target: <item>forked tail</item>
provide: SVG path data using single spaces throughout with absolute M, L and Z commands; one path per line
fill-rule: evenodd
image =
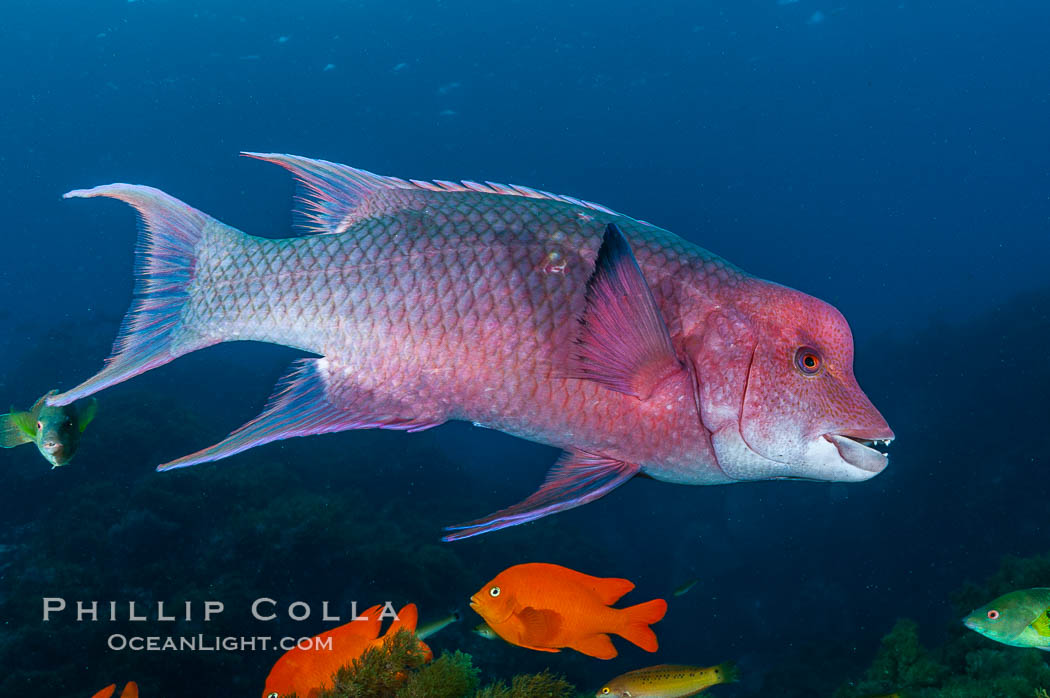
M 667 609 L 667 603 L 662 599 L 656 599 L 623 609 L 620 616 L 624 618 L 624 623 L 622 627 L 617 633 L 630 642 L 649 652 L 655 652 L 658 648 L 657 638 L 650 625 L 659 621 L 664 617 Z
M 50 397 L 47 402 L 52 405 L 65 405 L 164 364 L 188 352 L 219 342 L 219 338 L 203 338 L 185 318 L 202 242 L 210 235 L 244 235 L 155 188 L 120 183 L 67 192 L 65 198 L 109 197 L 119 199 L 133 206 L 139 213 L 140 225 L 136 256 L 134 300 L 122 324 L 111 354 L 101 371 L 72 390 Z

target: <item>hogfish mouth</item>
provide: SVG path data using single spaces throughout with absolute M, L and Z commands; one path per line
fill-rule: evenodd
M 877 474 L 885 468 L 888 462 L 888 455 L 878 448 L 887 448 L 894 437 L 891 431 L 888 437 L 880 435 L 876 438 L 844 434 L 823 434 L 824 438 L 835 446 L 841 458 L 850 465 L 867 472 Z

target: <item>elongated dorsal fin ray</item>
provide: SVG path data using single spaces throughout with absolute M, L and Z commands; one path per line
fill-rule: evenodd
M 559 201 L 605 214 L 618 216 L 622 215 L 602 205 L 567 196 L 518 185 L 507 185 L 491 182 L 462 181 L 458 182 L 443 180 L 428 181 L 379 175 L 360 169 L 328 161 L 285 154 L 243 152 L 242 155 L 277 164 L 292 172 L 300 184 L 301 215 L 307 231 L 318 234 L 338 234 L 346 231 L 356 222 L 397 209 L 399 205 L 388 200 L 382 193 L 396 190 L 442 192 L 468 192 Z

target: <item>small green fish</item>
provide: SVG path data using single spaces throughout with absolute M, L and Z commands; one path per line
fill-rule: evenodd
M 11 413 L 0 415 L 0 447 L 9 448 L 33 442 L 43 456 L 54 468 L 68 464 L 76 453 L 82 434 L 97 412 L 97 401 L 93 399 L 84 402 L 80 408 L 75 404 L 58 407 L 48 406 L 45 400 L 58 392 L 51 391 L 39 399 L 29 411 L 16 412 L 12 407 Z
M 439 620 L 427 624 L 417 628 L 416 635 L 419 640 L 425 640 L 446 627 L 451 624 L 461 620 L 461 616 L 458 612 L 454 612 L 449 615 Z
M 687 581 L 673 591 L 673 596 L 678 597 L 682 596 L 690 591 L 700 581 L 698 578 L 694 578 Z
M 474 634 L 486 639 L 491 640 L 501 639 L 497 633 L 485 622 L 482 622 L 473 629 Z
M 705 667 L 674 665 L 659 665 L 627 672 L 611 680 L 595 694 L 596 698 L 685 698 L 702 692 L 711 686 L 736 681 L 738 673 L 734 664 L 729 662 L 715 666 Z
M 1033 588 L 1011 592 L 1000 597 L 983 607 L 976 609 L 963 620 L 964 625 L 985 637 L 1010 646 L 1032 648 L 1050 651 L 1050 588 Z

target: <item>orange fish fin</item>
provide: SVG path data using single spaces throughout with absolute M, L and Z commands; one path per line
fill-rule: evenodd
M 549 610 L 542 610 L 531 607 L 525 607 L 517 613 L 518 620 L 521 622 L 523 629 L 521 637 L 522 641 L 531 645 L 541 645 L 546 643 L 555 636 L 561 626 L 562 618 L 557 612 Z
M 572 644 L 570 647 L 584 654 L 600 659 L 612 659 L 619 655 L 613 644 L 608 634 L 596 634 L 584 637 Z
M 422 651 L 425 663 L 430 663 L 433 659 L 433 652 L 429 646 L 424 642 L 420 640 L 418 643 L 419 647 Z
M 418 609 L 414 603 L 409 603 L 398 612 L 398 616 L 392 623 L 385 634 L 384 639 L 391 637 L 400 630 L 404 629 L 414 632 L 417 626 L 418 618 Z
M 139 698 L 139 694 L 138 687 L 136 682 L 132 681 L 127 683 L 122 693 L 121 694 L 121 698 Z
M 112 684 L 102 689 L 92 696 L 92 698 L 110 698 L 114 693 L 116 689 L 116 685 Z
M 660 621 L 665 615 L 667 608 L 666 600 L 661 599 L 654 600 L 623 609 L 620 614 L 623 619 L 623 625 L 620 630 L 616 631 L 621 637 L 649 652 L 655 652 L 658 647 L 657 637 L 648 625 Z
M 526 649 L 537 651 L 553 653 L 557 653 L 561 651 L 559 648 L 552 648 L 546 647 L 534 646 L 523 644 L 516 645 Z
M 357 614 L 357 618 L 324 633 L 320 637 L 330 637 L 333 641 L 332 650 L 341 655 L 362 646 L 361 640 L 368 642 L 378 638 L 382 622 L 380 615 L 383 605 L 376 605 Z
M 418 610 L 415 604 L 409 603 L 398 612 L 398 618 L 394 620 L 383 636 L 381 640 L 383 644 L 401 630 L 407 630 L 411 632 L 415 632 L 418 621 Z M 424 662 L 429 663 L 433 658 L 433 652 L 427 644 L 419 639 L 418 646 L 422 653 L 424 658 Z
M 603 578 L 591 577 L 588 581 L 586 585 L 596 593 L 603 605 L 610 605 L 616 603 L 623 596 L 635 588 L 635 584 L 629 580 L 618 578 Z

